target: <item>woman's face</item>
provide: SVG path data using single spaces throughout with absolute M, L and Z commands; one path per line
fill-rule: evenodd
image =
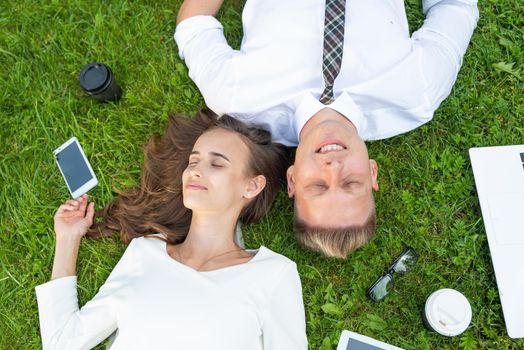
M 247 174 L 246 168 L 249 160 L 249 150 L 238 134 L 228 130 L 219 128 L 206 132 L 200 136 L 194 146 L 188 161 L 188 165 L 183 174 L 183 202 L 185 207 L 199 213 L 208 212 L 216 212 L 221 213 L 235 208 L 240 210 L 244 204 L 244 196 L 248 190 L 250 178 Z

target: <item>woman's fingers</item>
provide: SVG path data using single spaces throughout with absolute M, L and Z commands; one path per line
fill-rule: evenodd
M 79 203 L 77 206 L 78 210 L 83 214 L 87 213 L 86 212 L 86 209 L 88 204 L 87 195 L 84 194 L 83 196 L 77 199 L 77 203 Z
M 78 205 L 78 201 L 73 199 L 70 199 L 68 200 L 64 203 L 72 206 L 76 206 Z
M 62 214 L 66 212 L 70 212 L 76 209 L 74 205 L 68 204 L 61 204 L 58 209 L 56 214 Z
M 95 213 L 94 204 L 92 201 L 91 204 L 90 202 L 87 208 L 86 217 L 88 227 L 91 227 L 93 223 L 94 213 Z
M 86 216 L 86 210 L 88 203 L 88 198 L 86 194 L 82 196 L 75 200 L 73 199 L 66 200 L 66 202 L 59 207 L 57 211 L 56 215 L 64 216 L 67 212 L 67 217 L 81 214 L 82 216 Z

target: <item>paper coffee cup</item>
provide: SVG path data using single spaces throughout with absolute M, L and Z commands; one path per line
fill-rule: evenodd
M 114 76 L 110 68 L 105 64 L 97 62 L 93 62 L 83 67 L 79 77 L 80 85 L 85 92 L 96 99 L 104 102 L 113 101 L 117 101 L 121 96 L 121 89 L 114 77 Z
M 428 329 L 432 330 L 442 335 L 451 337 L 463 333 L 468 327 L 471 321 L 472 316 L 472 312 L 470 304 L 466 297 L 459 292 L 453 289 L 440 289 L 431 294 L 426 301 L 424 309 L 422 313 L 424 323 Z

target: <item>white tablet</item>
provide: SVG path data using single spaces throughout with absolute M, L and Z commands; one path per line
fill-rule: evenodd
M 72 137 L 54 151 L 55 159 L 67 185 L 72 197 L 76 199 L 86 193 L 98 184 L 98 181 L 76 137 Z
M 344 330 L 341 335 L 337 348 L 337 350 L 403 350 L 403 349 L 388 344 L 360 334 L 345 330 Z

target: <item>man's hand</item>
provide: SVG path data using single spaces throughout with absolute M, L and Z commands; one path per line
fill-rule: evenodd
M 180 8 L 177 18 L 177 24 L 190 17 L 201 15 L 216 16 L 221 6 L 222 6 L 223 0 L 185 0 Z

